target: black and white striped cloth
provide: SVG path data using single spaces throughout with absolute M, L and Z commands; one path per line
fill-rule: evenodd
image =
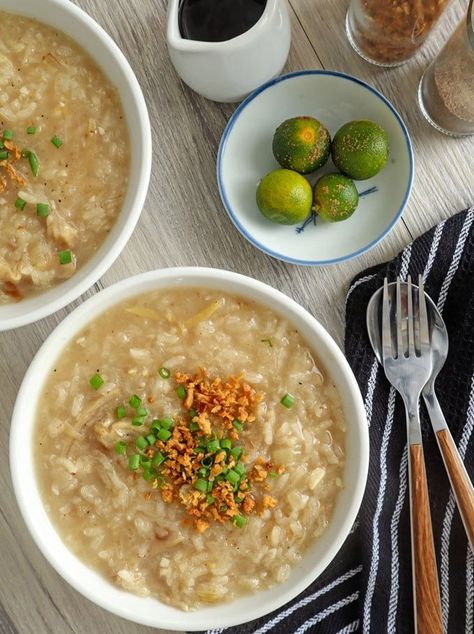
M 365 403 L 370 429 L 371 454 L 367 488 L 357 522 L 338 556 L 314 584 L 281 610 L 253 622 L 225 630 L 225 634 L 301 634 L 312 632 L 326 634 L 348 634 L 352 632 L 402 634 L 414 632 L 413 621 L 406 435 L 405 417 L 402 402 L 388 383 L 372 352 L 366 332 L 365 315 L 367 304 L 373 292 L 382 285 L 385 276 L 393 280 L 399 274 L 404 280 L 409 273 L 415 280 L 423 273 L 426 290 L 437 304 L 445 319 L 450 336 L 450 350 L 448 360 L 437 381 L 438 395 L 452 433 L 470 474 L 474 478 L 474 206 L 438 225 L 409 245 L 392 261 L 364 272 L 354 279 L 347 294 L 345 352 L 358 380 Z M 474 630 L 474 563 L 426 413 L 422 407 L 422 424 L 445 629 L 450 634 L 472 634 Z M 220 634 L 223 629 L 211 629 L 206 634 Z

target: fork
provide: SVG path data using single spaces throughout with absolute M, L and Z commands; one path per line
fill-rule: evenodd
M 430 342 L 428 319 L 423 287 L 423 281 L 420 275 L 419 286 L 420 292 L 414 302 L 411 280 L 409 276 L 406 301 L 402 302 L 400 278 L 397 278 L 395 307 L 392 294 L 389 298 L 388 280 L 384 280 L 382 311 L 382 354 L 384 370 L 388 380 L 400 394 L 405 404 L 409 450 L 408 470 L 410 497 L 412 566 L 415 621 L 415 631 L 421 634 L 442 634 L 443 630 L 439 587 L 428 494 L 427 482 L 419 415 L 419 401 L 421 392 L 431 375 Z

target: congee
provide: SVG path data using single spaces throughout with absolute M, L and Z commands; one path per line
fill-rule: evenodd
M 129 169 L 129 146 L 128 131 L 118 93 L 88 54 L 66 35 L 35 20 L 0 11 L 0 224 L 0 304 L 16 301 L 48 288 L 71 276 L 97 251 L 115 222 L 126 194 Z
M 326 530 L 343 481 L 345 425 L 338 393 L 306 342 L 293 326 L 269 308 L 223 292 L 192 287 L 152 291 L 114 306 L 89 323 L 59 355 L 47 377 L 39 404 L 35 432 L 35 463 L 42 499 L 53 524 L 69 549 L 84 562 L 127 591 L 152 596 L 187 611 L 212 602 L 226 601 L 283 582 L 308 545 Z

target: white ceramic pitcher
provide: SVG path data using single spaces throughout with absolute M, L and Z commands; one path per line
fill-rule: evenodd
M 238 102 L 253 90 L 266 81 L 278 75 L 286 62 L 290 45 L 290 24 L 286 0 L 268 0 L 263 13 L 260 18 L 249 30 L 238 36 L 222 42 L 205 42 L 186 39 L 181 36 L 178 19 L 180 0 L 169 0 L 167 22 L 167 41 L 170 57 L 176 70 L 185 83 L 194 90 L 209 99 L 221 102 Z

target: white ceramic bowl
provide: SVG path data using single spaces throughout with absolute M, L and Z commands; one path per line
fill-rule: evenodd
M 14 328 L 33 322 L 58 310 L 71 302 L 93 285 L 113 263 L 125 246 L 140 216 L 147 192 L 151 167 L 151 132 L 147 109 L 140 86 L 124 55 L 106 32 L 82 10 L 67 0 L 0 0 L 0 10 L 35 18 L 69 35 L 88 52 L 119 92 L 129 128 L 133 129 L 133 142 L 130 148 L 131 154 L 129 184 L 122 210 L 107 238 L 94 256 L 69 279 L 42 293 L 15 303 L 0 306 L 0 331 Z
M 180 630 L 201 630 L 213 627 L 224 627 L 242 623 L 261 616 L 281 606 L 302 591 L 321 573 L 335 556 L 350 531 L 361 503 L 367 476 L 369 451 L 368 430 L 364 407 L 356 380 L 340 349 L 321 325 L 303 308 L 280 292 L 254 279 L 223 270 L 200 268 L 172 268 L 147 273 L 121 281 L 92 297 L 73 311 L 53 332 L 40 349 L 26 373 L 14 408 L 10 440 L 10 463 L 15 494 L 27 526 L 40 550 L 60 575 L 82 594 L 100 606 L 124 618 L 150 626 Z M 187 613 L 163 604 L 152 598 L 143 598 L 121 590 L 84 564 L 68 550 L 52 525 L 41 501 L 33 464 L 35 414 L 45 378 L 64 347 L 86 324 L 106 309 L 136 294 L 156 289 L 179 286 L 195 286 L 220 289 L 247 297 L 270 307 L 290 320 L 315 350 L 339 391 L 348 425 L 346 448 L 345 487 L 339 495 L 330 525 L 322 537 L 309 548 L 300 564 L 293 569 L 287 581 L 270 589 L 237 600 Z
M 403 121 L 391 103 L 371 86 L 352 76 L 333 71 L 310 70 L 291 73 L 268 82 L 256 90 L 237 108 L 225 128 L 220 145 L 217 163 L 217 179 L 222 201 L 232 221 L 240 232 L 255 246 L 269 255 L 290 263 L 305 265 L 330 265 L 352 258 L 370 249 L 387 235 L 399 219 L 407 203 L 413 182 L 414 162 L 411 141 Z M 278 125 L 285 120 L 300 115 L 310 115 L 322 121 L 333 135 L 347 120 L 370 119 L 382 126 L 388 133 L 390 145 L 390 157 L 385 169 L 371 179 L 356 182 L 358 191 L 363 192 L 375 186 L 377 191 L 361 198 L 356 212 L 347 220 L 337 223 L 317 222 L 316 227 L 311 223 L 301 232 L 296 231 L 300 226 L 284 226 L 273 223 L 262 216 L 257 207 L 255 198 L 258 181 L 270 171 L 279 167 L 272 153 L 273 134 Z M 310 178 L 312 184 L 320 174 L 336 170 L 330 159 L 327 164 Z

